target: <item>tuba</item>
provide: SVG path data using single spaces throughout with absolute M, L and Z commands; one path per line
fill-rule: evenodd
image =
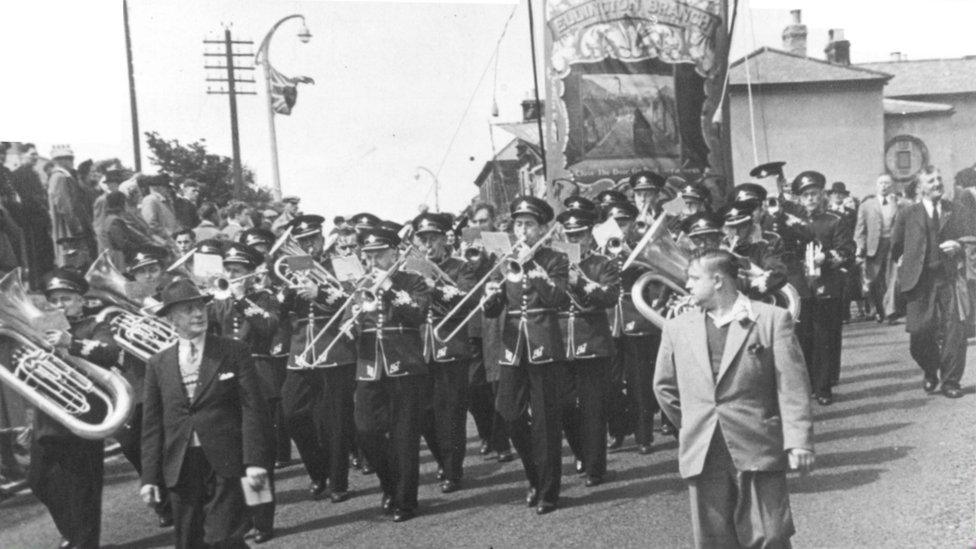
M 91 287 L 88 294 L 110 304 L 97 314 L 96 319 L 108 323 L 117 344 L 128 353 L 145 362 L 151 357 L 174 343 L 178 337 L 175 330 L 166 322 L 161 319 L 145 314 L 140 309 L 141 305 L 127 295 L 125 277 L 114 265 L 106 253 L 102 253 L 84 276 Z
M 47 314 L 36 307 L 23 289 L 19 268 L 0 279 L 0 343 L 9 350 L 9 362 L 0 364 L 0 380 L 45 414 L 62 424 L 77 436 L 87 439 L 98 440 L 110 436 L 126 422 L 133 404 L 133 389 L 122 376 L 76 357 L 64 356 L 45 342 L 44 334 L 35 328 L 35 324 Z M 94 423 L 83 417 L 90 412 L 105 409 L 105 416 Z
M 692 306 L 685 288 L 686 272 L 690 259 L 686 251 L 677 244 L 667 230 L 665 215 L 661 215 L 645 234 L 623 266 L 623 270 L 634 264 L 648 270 L 633 283 L 631 295 L 635 308 L 656 326 L 660 328 L 666 320 L 675 316 Z M 772 304 L 788 309 L 794 319 L 798 319 L 800 312 L 800 296 L 793 286 L 788 284 L 769 294 Z M 663 303 L 648 303 L 644 295 L 645 289 L 650 282 L 657 282 L 673 290 L 673 295 Z M 749 268 L 741 271 L 740 277 L 748 284 L 755 277 L 764 276 L 762 269 L 751 263 Z

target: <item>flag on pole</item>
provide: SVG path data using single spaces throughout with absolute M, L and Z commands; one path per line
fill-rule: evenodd
M 270 73 L 272 105 L 274 112 L 278 114 L 289 115 L 297 100 L 297 84 L 301 83 L 306 84 L 313 84 L 314 82 L 312 78 L 306 76 L 288 77 L 281 73 L 273 67 L 268 64 L 268 69 Z

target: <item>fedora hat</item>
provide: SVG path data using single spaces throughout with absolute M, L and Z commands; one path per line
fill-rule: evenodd
M 161 293 L 161 298 L 162 304 L 155 314 L 158 316 L 166 316 L 173 306 L 182 303 L 197 301 L 209 302 L 213 297 L 211 294 L 203 294 L 191 280 L 183 278 L 174 281 L 167 285 Z

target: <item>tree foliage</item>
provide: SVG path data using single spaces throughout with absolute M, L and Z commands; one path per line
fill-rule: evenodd
M 255 182 L 253 172 L 245 166 L 243 170 L 244 192 L 242 197 L 234 194 L 232 158 L 208 152 L 204 138 L 185 145 L 176 139 L 165 139 L 155 132 L 146 132 L 146 137 L 151 153 L 151 159 L 161 172 L 169 176 L 175 184 L 187 179 L 193 179 L 200 183 L 201 202 L 210 201 L 222 207 L 232 200 L 240 200 L 255 206 L 265 206 L 273 200 L 269 191 Z

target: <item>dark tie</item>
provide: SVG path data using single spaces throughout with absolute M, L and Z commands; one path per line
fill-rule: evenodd
M 939 228 L 940 221 L 938 205 L 937 204 L 933 204 L 933 213 L 932 218 L 934 227 L 937 229 Z
M 888 201 L 887 196 L 883 197 L 882 202 L 883 205 L 887 205 Z

